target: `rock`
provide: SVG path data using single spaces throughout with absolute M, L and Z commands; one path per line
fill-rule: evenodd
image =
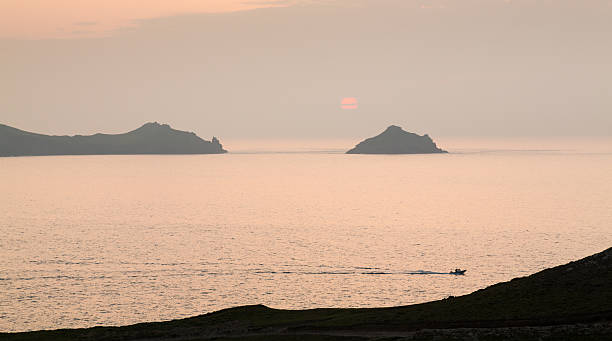
M 153 122 L 145 124 L 139 128 L 124 134 L 98 134 L 87 136 L 78 135 L 74 136 L 53 136 L 31 133 L 0 124 L 0 156 L 70 155 L 100 155 L 123 154 L 215 154 L 226 153 L 218 139 L 214 136 L 212 141 L 203 140 L 194 133 L 172 129 L 169 125 Z
M 382 133 L 374 137 L 366 139 L 347 152 L 347 154 L 418 154 L 441 153 L 448 153 L 439 148 L 427 134 L 422 136 L 404 131 L 400 126 L 391 125 Z

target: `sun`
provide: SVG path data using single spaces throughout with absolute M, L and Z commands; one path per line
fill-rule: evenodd
M 342 99 L 341 104 L 341 108 L 344 110 L 353 110 L 358 108 L 358 102 L 356 98 L 352 97 L 346 97 Z

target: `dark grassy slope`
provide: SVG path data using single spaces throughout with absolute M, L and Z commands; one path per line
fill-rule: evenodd
M 205 141 L 193 133 L 175 130 L 166 124 L 162 125 L 155 122 L 146 124 L 139 128 L 128 133 L 112 135 L 108 134 L 97 134 L 89 136 L 53 136 L 31 133 L 0 124 L 0 156 L 69 155 L 142 154 L 214 154 L 226 152 L 216 138 L 211 141 Z
M 385 332 L 396 336 L 407 332 L 428 329 L 475 328 L 479 329 L 522 326 L 540 326 L 583 323 L 612 322 L 612 248 L 601 253 L 564 265 L 542 271 L 530 276 L 495 285 L 468 295 L 418 305 L 390 308 L 364 309 L 320 309 L 296 311 L 270 309 L 264 306 L 250 306 L 234 308 L 192 318 L 167 322 L 142 324 L 116 328 L 105 327 L 76 330 L 64 330 L 0 335 L 7 340 L 129 340 L 153 338 L 168 339 L 202 339 L 231 336 L 252 339 L 262 339 L 262 335 L 304 335 L 304 339 L 320 340 L 329 339 L 354 339 L 360 335 L 366 338 L 374 332 Z M 602 335 L 612 337 L 612 328 L 606 326 L 595 339 L 601 339 Z M 580 335 L 588 337 L 589 326 Z

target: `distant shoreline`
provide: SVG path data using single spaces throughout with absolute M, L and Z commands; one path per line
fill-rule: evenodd
M 193 133 L 173 129 L 168 125 L 150 121 L 139 128 L 123 134 L 104 134 L 64 136 L 56 136 L 33 133 L 0 124 L 0 157 L 21 156 L 97 155 L 157 155 L 198 154 L 222 154 L 227 152 L 216 137 L 209 141 L 204 140 Z

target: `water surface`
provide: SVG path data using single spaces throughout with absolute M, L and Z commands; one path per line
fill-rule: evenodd
M 237 153 L 224 155 L 130 156 L 72 156 L 0 158 L 0 332 L 126 324 L 179 318 L 239 305 L 262 303 L 275 308 L 366 307 L 405 305 L 464 294 L 486 286 L 580 258 L 612 246 L 612 154 L 609 149 L 594 150 L 550 143 L 545 146 L 526 144 L 493 148 L 475 143 L 442 155 L 343 155 L 340 148 L 285 149 L 275 153 L 269 148 L 230 148 Z M 457 267 L 469 269 L 465 277 L 443 274 Z

